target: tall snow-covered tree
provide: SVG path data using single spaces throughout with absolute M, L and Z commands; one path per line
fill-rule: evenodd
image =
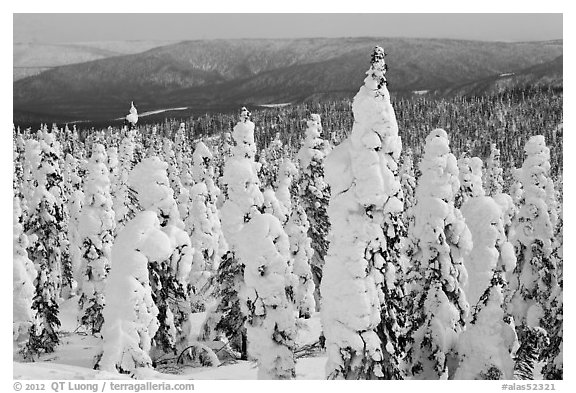
M 463 288 L 467 279 L 466 270 L 463 264 L 463 257 L 471 250 L 472 244 L 470 232 L 460 211 L 454 207 L 454 199 L 459 187 L 457 162 L 450 150 L 447 133 L 442 129 L 435 129 L 427 136 L 424 154 L 420 163 L 421 176 L 418 180 L 416 192 L 415 221 L 409 235 L 411 243 L 410 262 L 407 279 L 411 303 L 408 312 L 410 316 L 408 335 L 407 372 L 416 379 L 448 379 L 456 369 L 456 347 L 458 336 L 463 330 L 468 315 L 469 307 Z
M 515 291 L 510 307 L 518 325 L 518 333 L 521 343 L 516 360 L 520 378 L 530 378 L 531 357 L 538 357 L 547 339 L 542 336 L 542 332 L 553 331 L 560 305 L 555 299 L 554 293 L 558 291 L 559 286 L 556 262 L 552 255 L 552 238 L 554 234 L 554 222 L 556 218 L 554 207 L 549 206 L 550 196 L 553 191 L 553 182 L 549 175 L 550 167 L 550 153 L 542 135 L 530 137 L 525 147 L 525 159 L 518 174 L 523 190 L 519 211 L 515 223 L 513 243 L 516 249 L 517 261 L 516 271 L 517 279 L 511 281 L 511 286 Z
M 244 284 L 241 292 L 243 313 L 247 316 L 246 323 L 249 354 L 256 359 L 258 367 L 258 379 L 294 379 L 296 375 L 294 354 L 296 333 L 293 298 L 294 290 L 294 279 L 289 261 L 289 240 L 278 219 L 272 215 L 256 213 L 243 227 L 238 235 L 238 256 L 244 267 Z
M 32 308 L 36 314 L 34 322 L 30 329 L 30 336 L 25 351 L 25 356 L 32 356 L 44 352 L 53 352 L 60 341 L 57 333 L 60 323 L 58 316 L 59 310 L 58 301 L 62 284 L 62 249 L 66 241 L 64 230 L 64 210 L 62 196 L 62 176 L 58 161 L 60 150 L 54 134 L 42 129 L 37 133 L 40 145 L 39 158 L 34 158 L 34 162 L 39 162 L 33 169 L 36 186 L 30 204 L 30 216 L 25 229 L 28 235 L 34 235 L 35 239 L 30 255 L 39 273 L 35 281 L 35 293 Z
M 275 138 L 270 143 L 267 148 L 262 150 L 259 158 L 260 168 L 259 177 L 262 183 L 262 188 L 267 188 L 274 187 L 278 180 L 278 175 L 280 168 L 281 161 L 282 161 L 284 145 L 280 138 L 280 133 L 276 133 Z
M 76 284 L 76 292 L 80 294 L 82 286 L 84 274 L 82 270 L 82 240 L 80 236 L 80 219 L 85 197 L 82 184 L 83 180 L 80 174 L 80 160 L 69 154 L 66 155 L 66 164 L 69 169 L 69 181 L 71 193 L 68 199 L 68 211 L 69 217 L 68 228 L 69 250 L 72 272 L 72 276 Z
M 502 253 L 499 249 L 503 247 L 504 257 L 504 263 L 501 270 L 505 272 L 512 273 L 516 263 L 516 259 L 512 245 L 506 240 L 504 212 L 499 204 L 495 202 L 493 198 L 484 196 L 469 198 L 461 208 L 462 213 L 471 232 L 473 246 L 471 252 L 465 256 L 464 262 L 468 276 L 468 280 L 464 287 L 467 299 L 471 307 L 474 308 L 488 287 L 493 277 L 493 273 L 497 266 Z
M 324 258 L 328 249 L 328 235 L 330 222 L 328 218 L 327 208 L 330 197 L 330 189 L 328 184 L 324 179 L 324 161 L 329 151 L 329 145 L 328 141 L 321 139 L 322 129 L 320 114 L 312 114 L 307 122 L 306 136 L 298 153 L 297 158 L 301 172 L 298 181 L 300 185 L 300 198 L 310 222 L 309 234 L 314 252 L 312 267 L 317 286 L 321 281 Z
M 385 75 L 387 69 L 382 48 L 376 47 L 372 55 L 371 66 L 362 86 L 353 101 L 354 123 L 351 136 L 334 149 L 326 160 L 325 174 L 332 193 L 328 210 L 331 225 L 330 242 L 321 286 L 322 302 L 321 312 L 328 354 L 327 378 L 362 379 L 401 379 L 399 364 L 402 350 L 400 339 L 402 321 L 399 312 L 403 295 L 403 287 L 401 282 L 400 243 L 404 228 L 400 219 L 403 208 L 401 187 L 398 176 L 398 161 L 402 147 L 394 111 L 391 105 Z
M 135 107 L 133 102 L 131 102 L 131 107 L 127 116 L 126 114 L 126 121 L 129 125 L 130 129 L 131 130 L 135 128 L 138 121 L 138 113 L 136 107 Z
M 100 144 L 93 144 L 92 149 L 92 154 L 89 161 L 84 190 L 85 198 L 79 221 L 78 233 L 82 242 L 81 250 L 82 254 L 82 263 L 83 281 L 79 303 L 81 310 L 80 322 L 92 333 L 99 332 L 103 323 L 102 310 L 105 303 L 104 294 L 105 281 L 110 267 L 110 253 L 114 239 L 113 234 L 115 226 L 115 220 L 110 191 L 110 184 L 109 173 L 106 163 L 108 159 L 104 146 Z
M 484 173 L 484 189 L 486 190 L 486 194 L 490 196 L 494 196 L 503 192 L 503 187 L 504 183 L 503 176 L 503 171 L 501 166 L 500 157 L 500 150 L 496 146 L 496 144 L 492 143 L 490 151 L 490 155 L 486 163 L 486 170 Z
M 412 149 L 407 148 L 405 153 L 402 156 L 402 163 L 400 167 L 400 181 L 404 198 L 404 220 L 406 228 L 408 228 L 413 220 L 413 208 L 415 204 L 415 199 L 416 179 L 414 170 L 413 155 Z
M 28 205 L 33 198 L 34 191 L 37 185 L 35 178 L 35 172 L 40 163 L 40 142 L 33 138 L 25 139 L 25 144 L 23 166 L 22 202 Z
M 295 288 L 294 298 L 299 317 L 307 319 L 311 317 L 316 308 L 316 302 L 314 296 L 315 287 L 310 264 L 314 251 L 311 245 L 311 241 L 308 236 L 309 230 L 309 222 L 306 214 L 302 206 L 298 204 L 293 207 L 285 229 L 290 241 L 290 251 L 293 261 L 293 273 L 298 277 L 298 282 Z
M 550 300 L 552 312 L 548 313 L 550 320 L 548 326 L 549 345 L 544 348 L 540 358 L 545 363 L 541 371 L 544 379 L 551 380 L 563 380 L 563 294 L 562 281 L 561 285 L 557 286 Z
M 294 299 L 298 315 L 303 318 L 310 318 L 316 307 L 314 296 L 315 287 L 310 264 L 314 252 L 311 246 L 311 241 L 308 235 L 310 225 L 306 214 L 299 201 L 298 195 L 291 195 L 292 183 L 298 172 L 296 166 L 286 157 L 280 164 L 275 195 L 278 206 L 270 212 L 277 217 L 284 226 L 285 231 L 289 238 L 292 270 L 298 281 L 294 283 Z
M 482 161 L 477 157 L 470 157 L 465 154 L 458 160 L 459 179 L 460 181 L 460 188 L 455 199 L 455 205 L 459 208 L 467 201 L 471 198 L 485 195 L 482 183 Z
M 193 163 L 191 170 L 189 183 L 196 183 L 189 188 L 189 199 L 188 214 L 185 224 L 195 250 L 189 282 L 191 286 L 192 296 L 197 299 L 192 302 L 201 303 L 199 308 L 204 308 L 206 303 L 212 292 L 214 275 L 218 268 L 220 260 L 228 248 L 222 231 L 220 219 L 216 205 L 220 192 L 214 181 L 213 155 L 206 145 L 201 141 L 196 144 L 192 159 Z
M 146 158 L 136 165 L 130 174 L 129 181 L 130 186 L 137 194 L 139 205 L 145 210 L 155 212 L 160 220 L 160 226 L 169 238 L 173 253 L 166 259 L 149 264 L 150 278 L 153 298 L 159 310 L 159 328 L 156 334 L 155 339 L 157 346 L 167 352 L 175 350 L 176 341 L 182 325 L 189 312 L 187 286 L 187 282 L 191 267 L 194 250 L 191 245 L 190 238 L 184 230 L 184 224 L 180 217 L 167 174 L 167 164 L 155 156 Z
M 251 220 L 254 215 L 259 214 L 263 204 L 263 196 L 259 188 L 260 184 L 257 174 L 259 165 L 254 161 L 256 150 L 254 139 L 254 124 L 250 119 L 250 113 L 246 108 L 242 108 L 240 120 L 233 129 L 233 136 L 235 145 L 232 149 L 232 155 L 226 161 L 222 181 L 226 189 L 226 199 L 220 211 L 224 235 L 229 247 L 229 251 L 222 259 L 217 272 L 217 280 L 219 287 L 216 294 L 219 300 L 217 306 L 209 314 L 214 314 L 210 318 L 215 324 L 214 331 L 224 334 L 246 357 L 247 349 L 244 324 L 246 317 L 240 309 L 241 301 L 237 294 L 244 288 L 244 265 L 237 255 L 241 242 L 238 236 L 244 225 Z
M 169 164 L 167 168 L 170 185 L 174 193 L 174 199 L 179 201 L 179 196 L 183 187 L 180 177 L 179 169 L 177 164 L 174 144 L 171 140 L 167 138 L 163 138 L 162 143 L 162 151 L 163 161 Z
M 170 240 L 161 228 L 156 212 L 144 211 L 128 222 L 118 235 L 112 248 L 112 264 L 105 293 L 107 301 L 103 311 L 104 321 L 102 328 L 102 349 L 95 367 L 101 370 L 124 373 L 133 373 L 137 368 L 153 366 L 150 356 L 151 345 L 159 326 L 157 318 L 159 311 L 153 300 L 148 268 L 148 264 L 166 260 L 173 252 Z
M 113 200 L 117 192 L 116 190 L 119 183 L 118 177 L 119 175 L 119 164 L 118 149 L 115 145 L 110 147 L 108 147 L 106 151 L 107 159 L 106 165 L 109 171 L 110 187 L 110 192 Z M 114 135 L 119 135 L 115 133 Z
M 135 159 L 135 132 L 123 129 L 124 137 L 121 142 L 119 152 L 119 164 L 118 168 L 117 183 L 114 187 L 116 191 L 113 200 L 113 209 L 115 213 L 116 225 L 116 233 L 119 233 L 126 222 L 133 218 L 137 210 L 137 199 L 133 192 L 130 188 L 128 183 L 129 175 L 134 165 Z
M 13 204 L 13 340 L 19 349 L 23 348 L 28 338 L 29 329 L 32 325 L 34 318 L 32 307 L 32 303 L 35 292 L 34 281 L 36 279 L 37 273 L 33 263 L 28 257 L 26 249 L 28 245 L 28 238 L 23 231 L 23 227 L 21 222 L 22 216 L 22 211 L 20 205 L 20 199 L 15 196 Z
M 518 210 L 520 207 L 521 201 L 523 193 L 522 183 L 519 179 L 521 173 L 521 169 L 515 168 L 511 168 L 510 172 L 510 176 L 512 179 L 509 189 L 509 194 L 513 201 Z
M 514 366 L 513 356 L 517 348 L 517 337 L 506 308 L 507 285 L 506 274 L 510 275 L 515 267 L 516 259 L 513 247 L 507 240 L 505 232 L 505 219 L 506 211 L 490 197 L 482 196 L 468 199 L 462 207 L 462 212 L 471 231 L 473 244 L 472 251 L 465 258 L 465 264 L 468 274 L 468 282 L 464 287 L 468 300 L 474 311 L 471 319 L 471 323 L 459 338 L 458 348 L 460 360 L 460 364 L 454 379 L 512 379 Z
M 517 337 L 514 328 L 506 319 L 506 314 L 504 308 L 504 289 L 506 282 L 501 271 L 495 270 L 489 286 L 482 295 L 476 308 L 471 323 L 460 336 L 458 346 L 460 362 L 453 379 L 511 380 L 514 375 L 514 363 L 513 356 L 518 346 Z

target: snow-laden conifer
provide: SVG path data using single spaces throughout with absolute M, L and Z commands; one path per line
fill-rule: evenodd
M 270 214 L 257 213 L 243 227 L 238 235 L 240 240 L 237 253 L 244 266 L 244 283 L 240 293 L 243 311 L 246 317 L 248 352 L 258 363 L 258 379 L 295 379 L 295 358 L 294 354 L 296 333 L 293 298 L 294 288 L 294 279 L 289 260 L 289 240 L 278 219 Z
M 161 228 L 156 212 L 144 211 L 128 222 L 118 235 L 112 248 L 112 264 L 106 288 L 107 301 L 103 311 L 104 321 L 102 329 L 102 351 L 96 365 L 100 370 L 125 373 L 133 373 L 137 368 L 153 366 L 149 353 L 159 325 L 157 318 L 159 311 L 153 300 L 149 277 L 149 264 L 166 260 L 173 252 L 171 241 Z
M 191 285 L 193 295 L 197 298 L 196 303 L 201 303 L 201 308 L 203 308 L 213 289 L 213 277 L 218 268 L 222 256 L 226 252 L 227 246 L 222 230 L 220 219 L 216 205 L 220 192 L 214 181 L 213 155 L 206 145 L 201 141 L 196 144 L 192 159 L 193 165 L 189 174 L 188 184 L 196 183 L 188 189 L 188 213 L 185 223 L 195 249 L 194 257 L 189 281 Z
M 304 140 L 297 156 L 298 163 L 301 171 L 298 181 L 300 186 L 300 195 L 301 201 L 310 222 L 310 236 L 314 253 L 312 265 L 316 283 L 320 282 L 322 275 L 322 268 L 324 264 L 324 258 L 328 249 L 328 235 L 330 222 L 328 218 L 327 209 L 330 193 L 329 185 L 324 179 L 324 161 L 329 151 L 329 145 L 328 141 L 321 139 L 322 129 L 320 114 L 312 114 L 307 121 L 307 127 Z
M 308 236 L 309 222 L 304 209 L 299 202 L 298 195 L 291 196 L 292 183 L 298 172 L 296 167 L 289 159 L 285 158 L 280 165 L 278 176 L 278 185 L 275 195 L 278 206 L 269 211 L 274 215 L 284 224 L 284 229 L 289 238 L 292 270 L 298 281 L 294 285 L 295 289 L 294 298 L 299 317 L 310 318 L 316 307 L 316 302 L 314 298 L 315 287 L 310 264 L 314 252 L 311 246 L 311 241 Z
M 413 156 L 412 149 L 407 148 L 405 153 L 402 156 L 402 163 L 400 167 L 400 181 L 404 198 L 404 217 L 405 227 L 408 228 L 413 220 L 413 208 L 415 204 L 415 197 L 416 181 L 414 169 Z
M 530 378 L 532 358 L 538 357 L 548 338 L 544 338 L 540 329 L 544 329 L 544 333 L 554 330 L 560 306 L 554 299 L 559 286 L 556 261 L 552 254 L 552 238 L 554 234 L 554 222 L 556 218 L 555 207 L 551 197 L 553 193 L 553 182 L 549 175 L 550 167 L 550 153 L 542 135 L 530 137 L 525 147 L 525 158 L 518 175 L 523 191 L 520 201 L 520 208 L 515 223 L 513 240 L 517 256 L 516 279 L 511 281 L 511 286 L 515 291 L 510 307 L 518 325 L 521 344 L 516 360 L 516 367 L 520 378 Z
M 244 323 L 245 317 L 241 311 L 238 293 L 243 289 L 244 275 L 244 265 L 237 255 L 241 242 L 239 235 L 244 225 L 260 212 L 263 202 L 263 196 L 259 187 L 260 183 L 257 175 L 258 165 L 254 160 L 256 149 L 254 141 L 254 124 L 250 119 L 250 113 L 246 108 L 242 108 L 240 120 L 234 128 L 233 133 L 235 145 L 231 150 L 232 155 L 226 160 L 222 181 L 226 191 L 226 199 L 220 211 L 223 231 L 229 250 L 223 257 L 217 272 L 217 281 L 219 285 L 217 294 L 218 304 L 209 314 L 215 314 L 206 319 L 215 324 L 207 329 L 224 334 L 228 339 L 233 340 L 233 344 L 245 354 L 246 348 Z
M 167 174 L 167 164 L 154 156 L 145 159 L 136 165 L 130 174 L 129 179 L 130 186 L 137 194 L 139 205 L 145 210 L 155 212 L 160 220 L 160 227 L 169 238 L 172 251 L 170 256 L 166 260 L 156 261 L 149 265 L 151 283 L 154 300 L 159 310 L 158 320 L 160 325 L 155 338 L 156 344 L 165 351 L 174 350 L 177 336 L 181 326 L 189 311 L 187 305 L 187 282 L 191 267 L 194 250 L 191 245 L 190 238 L 184 230 L 184 224 L 180 217 Z
M 501 206 L 490 197 L 482 196 L 468 199 L 461 208 L 462 213 L 471 232 L 473 246 L 471 252 L 465 256 L 464 262 L 468 276 L 468 280 L 464 287 L 467 300 L 473 309 L 489 285 L 491 281 L 500 257 L 503 257 L 502 271 L 511 273 L 515 267 L 516 262 L 513 247 L 507 240 L 504 227 L 504 212 Z M 501 255 L 501 247 L 504 247 L 504 256 Z
M 403 294 L 401 279 L 400 240 L 404 229 L 400 219 L 403 208 L 401 187 L 398 176 L 398 161 L 402 147 L 395 116 L 386 86 L 384 52 L 381 47 L 376 47 L 372 55 L 371 66 L 362 86 L 353 101 L 354 123 L 351 136 L 334 149 L 326 160 L 325 174 L 332 193 L 328 210 L 331 225 L 330 242 L 321 285 L 322 303 L 321 312 L 328 355 L 327 372 L 328 378 L 365 379 L 401 379 L 399 364 L 402 349 L 399 340 L 402 322 L 398 312 Z
M 503 192 L 503 187 L 504 183 L 503 176 L 503 171 L 501 166 L 500 157 L 500 150 L 496 146 L 496 144 L 492 143 L 490 151 L 490 155 L 486 162 L 486 170 L 484 174 L 484 187 L 486 194 L 490 196 L 494 196 Z
M 35 292 L 34 281 L 36 279 L 37 273 L 33 263 L 29 258 L 26 249 L 28 246 L 28 238 L 23 231 L 23 227 L 21 222 L 22 216 L 22 211 L 20 205 L 20 199 L 15 196 L 13 204 L 13 339 L 19 349 L 24 346 L 28 337 L 29 330 L 32 325 L 34 318 L 32 307 L 32 303 Z
M 163 138 L 162 143 L 162 160 L 168 164 L 167 170 L 171 188 L 174 192 L 173 196 L 175 200 L 179 200 L 179 196 L 183 187 L 180 177 L 179 169 L 177 163 L 176 159 L 175 146 L 171 140 L 167 138 Z
M 138 113 L 136 107 L 135 107 L 133 102 L 131 102 L 131 107 L 127 116 L 126 114 L 126 120 L 129 124 L 130 128 L 131 129 L 135 128 L 138 121 Z
M 308 236 L 309 230 L 309 222 L 306 214 L 302 206 L 298 204 L 293 207 L 288 221 L 285 226 L 285 230 L 290 242 L 290 252 L 293 259 L 292 265 L 294 274 L 298 280 L 295 289 L 294 298 L 299 317 L 304 318 L 309 318 L 316 309 L 316 302 L 314 296 L 315 286 L 310 265 L 314 251 L 311 245 L 311 241 Z
M 518 346 L 517 336 L 513 326 L 507 320 L 504 308 L 504 288 L 506 284 L 501 271 L 495 270 L 489 285 L 480 299 L 476 309 L 471 323 L 464 332 L 460 335 L 458 347 L 460 359 L 459 366 L 453 379 L 475 380 L 479 379 L 486 380 L 513 379 L 514 365 L 513 356 Z
M 123 129 L 124 136 L 121 142 L 119 150 L 119 160 L 117 180 L 115 187 L 115 194 L 113 200 L 113 209 L 115 213 L 116 225 L 116 233 L 119 233 L 126 222 L 133 218 L 137 210 L 137 201 L 134 193 L 130 190 L 128 182 L 129 175 L 133 167 L 135 159 L 134 153 L 135 145 L 135 136 L 134 132 Z
M 284 146 L 280 138 L 280 133 L 276 133 L 275 138 L 270 143 L 267 148 L 262 150 L 259 158 L 260 168 L 259 177 L 261 180 L 263 188 L 273 187 L 277 184 L 280 167 L 282 160 Z
M 517 348 L 517 337 L 506 308 L 507 286 L 506 274 L 510 275 L 515 267 L 516 259 L 512 245 L 507 241 L 505 230 L 505 219 L 506 211 L 490 197 L 482 196 L 469 199 L 461 208 L 472 235 L 473 249 L 465 258 L 465 264 L 468 274 L 468 283 L 464 286 L 468 300 L 474 311 L 470 324 L 459 339 L 459 349 L 460 365 L 455 375 L 455 379 L 512 379 L 514 366 L 513 356 Z
M 106 165 L 109 171 L 110 188 L 110 192 L 113 200 L 117 192 L 117 188 L 119 184 L 119 163 L 118 150 L 116 146 L 111 146 L 106 150 L 107 160 Z
M 83 280 L 79 302 L 81 310 L 80 321 L 91 333 L 99 332 L 103 323 L 102 310 L 105 303 L 104 294 L 105 281 L 110 267 L 110 253 L 114 239 L 113 234 L 115 226 L 115 219 L 110 191 L 110 184 L 109 173 L 106 163 L 108 159 L 104 146 L 100 144 L 94 144 L 88 166 L 84 189 L 84 202 L 79 220 L 78 234 L 81 240 L 82 266 Z
M 458 161 L 459 178 L 460 184 L 460 189 L 456 196 L 455 203 L 457 207 L 460 207 L 471 198 L 477 197 L 485 195 L 482 183 L 482 166 L 483 164 L 480 158 L 476 157 L 470 157 L 466 154 L 464 154 Z
M 459 187 L 457 162 L 450 150 L 447 134 L 443 129 L 435 129 L 428 135 L 420 167 L 421 174 L 416 191 L 415 222 L 409 234 L 412 246 L 408 276 L 410 306 L 408 311 L 410 316 L 408 353 L 407 358 L 408 373 L 417 379 L 446 379 L 455 371 L 455 353 L 458 336 L 463 330 L 468 314 L 469 306 L 462 288 L 467 280 L 466 270 L 463 264 L 463 257 L 471 250 L 472 244 L 470 232 L 460 211 L 454 207 L 454 199 Z
M 39 273 L 35 281 L 35 294 L 32 308 L 36 314 L 34 322 L 30 329 L 30 335 L 25 354 L 30 356 L 44 352 L 53 352 L 60 341 L 57 333 L 60 323 L 58 316 L 59 310 L 58 301 L 62 284 L 62 251 L 66 244 L 64 228 L 64 204 L 62 198 L 62 180 L 61 169 L 58 165 L 59 154 L 60 150 L 54 134 L 50 133 L 46 130 L 42 130 L 38 132 L 39 146 L 39 157 L 32 157 L 32 162 L 37 163 L 32 169 L 36 186 L 29 205 L 30 217 L 25 229 L 28 234 L 34 235 L 35 241 L 31 249 L 30 258 L 35 264 L 36 268 Z

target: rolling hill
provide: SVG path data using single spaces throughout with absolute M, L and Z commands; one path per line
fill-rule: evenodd
M 563 49 L 562 41 L 510 43 L 453 40 L 361 37 L 269 40 L 211 40 L 187 41 L 155 48 L 139 53 L 105 58 L 78 64 L 59 66 L 34 76 L 14 82 L 14 118 L 65 119 L 111 119 L 122 115 L 131 99 L 136 102 L 140 111 L 183 106 L 201 109 L 231 107 L 247 104 L 266 104 L 303 101 L 311 98 L 353 96 L 362 82 L 373 46 L 382 45 L 387 53 L 389 88 L 393 94 L 409 94 L 413 91 L 422 90 L 453 93 L 458 90 L 469 93 L 488 85 L 503 74 L 547 74 L 560 56 L 560 68 Z
M 13 48 L 13 80 L 16 81 L 26 77 L 35 75 L 58 66 L 78 63 L 135 53 L 143 52 L 149 49 L 173 43 L 172 41 L 96 41 L 94 42 L 85 42 L 50 44 L 46 43 L 14 43 Z

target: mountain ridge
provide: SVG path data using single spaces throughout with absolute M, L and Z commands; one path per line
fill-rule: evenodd
M 370 52 L 375 45 L 380 45 L 386 49 L 389 70 L 387 75 L 393 94 L 409 94 L 416 89 L 443 92 L 504 73 L 511 73 L 540 65 L 545 69 L 548 63 L 563 54 L 563 40 L 516 43 L 386 37 L 339 38 L 219 40 L 198 40 L 178 42 L 141 52 L 57 67 L 34 76 L 14 82 L 14 116 L 16 120 L 20 112 L 94 119 L 116 112 L 132 100 L 138 103 L 140 110 L 152 110 L 167 106 L 211 107 L 240 105 L 244 103 L 265 104 L 306 100 L 310 97 L 328 95 L 332 92 L 351 97 L 361 84 L 369 65 Z

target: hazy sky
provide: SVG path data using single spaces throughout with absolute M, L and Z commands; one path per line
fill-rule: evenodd
M 435 38 L 448 38 L 495 41 L 521 41 L 559 39 L 563 37 L 563 14 L 445 14 L 14 14 L 14 42 L 65 42 L 131 40 L 179 40 L 213 38 L 277 38 L 310 37 L 374 36 L 393 36 Z

